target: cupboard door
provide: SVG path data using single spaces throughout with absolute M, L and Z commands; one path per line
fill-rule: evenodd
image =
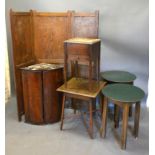
M 43 106 L 42 83 L 42 72 L 40 71 L 33 71 L 23 70 L 22 73 L 23 92 L 24 99 L 25 117 L 25 121 L 30 123 L 37 124 L 42 124 L 43 122 Z
M 61 112 L 61 106 L 62 94 L 59 93 L 55 90 L 63 84 L 63 69 L 61 68 L 59 69 L 48 71 L 43 71 L 43 84 L 44 92 L 43 90 L 44 98 L 44 121 L 47 123 L 52 123 L 56 122 L 60 120 Z

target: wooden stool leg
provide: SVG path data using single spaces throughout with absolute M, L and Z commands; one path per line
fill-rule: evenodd
M 115 104 L 114 107 L 114 127 L 117 128 L 119 127 L 119 106 Z
M 65 97 L 66 99 L 65 94 L 63 94 L 62 107 L 61 117 L 61 121 L 60 130 L 62 130 L 63 126 L 64 114 L 65 101 Z
M 107 114 L 107 109 L 108 101 L 106 97 L 104 97 L 103 103 L 103 107 L 102 120 L 100 131 L 100 136 L 102 137 L 103 135 L 103 139 L 106 135 L 106 128 Z
M 132 117 L 132 104 L 129 108 L 129 117 Z
M 104 100 L 104 95 L 100 94 L 100 108 L 101 116 L 102 116 L 103 112 Z M 102 117 L 101 117 L 101 118 L 102 118 Z
M 129 108 L 129 117 L 132 117 L 132 104 Z M 134 85 L 134 82 L 129 83 L 132 85 Z
M 135 106 L 135 113 L 134 126 L 134 133 L 133 133 L 136 139 L 138 136 L 139 126 L 140 112 L 140 102 L 137 102 Z
M 126 145 L 127 135 L 128 119 L 129 111 L 129 107 L 128 103 L 126 104 L 124 104 L 123 111 L 123 115 L 122 130 L 121 144 L 121 148 L 123 149 L 126 149 Z
M 92 104 L 92 100 L 90 100 L 89 103 L 89 110 L 90 114 L 89 127 L 90 135 L 93 140 L 93 119 L 92 108 L 93 108 Z

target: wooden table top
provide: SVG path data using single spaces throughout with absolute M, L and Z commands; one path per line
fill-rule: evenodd
M 100 39 L 95 38 L 97 39 L 87 38 L 73 38 L 66 40 L 63 42 L 70 43 L 74 43 L 87 44 L 93 44 L 101 41 L 100 40 Z
M 112 70 L 110 71 L 106 71 L 101 73 L 101 77 L 105 80 L 109 81 L 110 82 L 117 82 L 121 83 L 132 82 L 136 79 L 136 76 L 135 75 L 131 73 L 126 71 Z
M 103 95 L 115 101 L 119 101 L 124 103 L 124 102 L 128 103 L 132 103 L 137 102 L 142 100 L 145 94 L 143 90 L 135 86 L 128 84 L 110 84 L 106 86 L 105 86 L 102 91 Z
M 88 79 L 80 78 L 73 78 L 68 81 L 67 82 L 67 87 L 65 87 L 65 84 L 64 84 L 57 89 L 57 91 L 58 91 L 71 94 L 76 95 L 84 96 L 85 97 L 96 98 L 99 93 L 104 86 L 105 86 L 106 82 L 100 81 L 99 80 L 99 84 L 97 81 L 93 80 L 91 84 L 92 85 L 92 89 L 90 92 L 89 87 L 89 81 Z

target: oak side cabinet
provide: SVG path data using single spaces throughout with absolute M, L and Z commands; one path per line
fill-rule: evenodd
M 45 124 L 57 122 L 60 120 L 61 112 L 61 102 L 62 97 L 60 93 L 56 92 L 56 89 L 63 84 L 63 67 L 58 66 L 54 65 L 55 66 L 48 64 L 39 65 L 41 64 L 37 65 L 34 65 L 27 67 L 21 69 L 22 76 L 23 92 L 24 100 L 25 120 L 26 123 L 37 124 Z

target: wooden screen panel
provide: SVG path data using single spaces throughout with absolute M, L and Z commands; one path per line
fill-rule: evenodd
M 32 36 L 31 21 L 32 23 L 31 14 L 30 12 L 13 12 L 11 9 L 10 11 L 11 31 L 12 35 L 13 53 L 13 59 L 14 73 L 15 85 L 17 98 L 18 116 L 18 120 L 21 121 L 21 117 L 24 113 L 23 97 L 22 86 L 21 72 L 19 68 L 22 67 L 23 67 L 29 64 L 33 64 L 35 60 L 33 55 Z
M 98 38 L 98 30 L 99 18 L 98 20 L 99 16 L 99 12 L 97 11 L 94 13 L 79 13 L 73 12 L 72 15 L 72 36 L 75 37 L 83 37 L 94 38 Z
M 64 59 L 64 46 L 63 44 L 64 40 L 68 39 L 68 38 L 70 34 L 70 29 L 69 31 L 70 26 L 69 21 L 69 17 L 70 13 L 35 13 L 34 16 L 34 32 L 35 48 L 34 52 L 37 60 L 40 62 L 59 63 L 63 63 Z
M 21 64 L 22 63 L 27 62 L 34 58 L 33 54 L 33 50 L 32 41 L 33 41 L 32 34 L 31 24 L 32 20 L 31 17 L 31 13 L 16 13 L 11 11 L 10 13 L 11 21 L 12 40 L 13 44 L 13 52 L 14 64 L 17 65 Z
M 61 67 L 60 69 L 45 71 L 43 71 L 43 77 L 44 97 L 44 121 L 47 123 L 52 123 L 56 122 L 60 120 L 61 112 L 62 96 L 63 95 L 58 92 L 55 90 L 63 84 L 63 70 Z
M 30 123 L 37 124 L 42 124 L 44 122 L 43 117 L 43 89 L 42 84 L 43 86 L 42 79 L 42 71 L 35 71 L 23 70 L 22 73 L 23 92 L 24 99 L 25 115 L 25 121 Z

